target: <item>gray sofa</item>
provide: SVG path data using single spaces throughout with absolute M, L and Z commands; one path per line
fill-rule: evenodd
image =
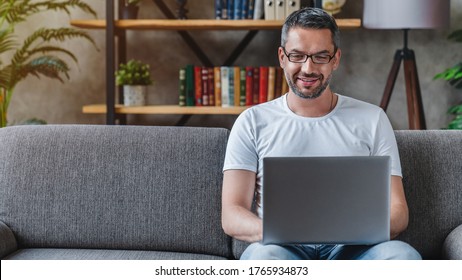
M 115 126 L 66 125 L 46 125 L 42 126 L 19 126 L 0 129 L 0 259 L 229 259 L 238 258 L 247 244 L 232 239 L 222 231 L 220 221 L 222 166 L 229 130 L 218 128 Z M 405 185 L 411 216 L 409 229 L 398 238 L 410 243 L 427 259 L 453 258 L 462 259 L 462 164 L 462 131 L 396 131 L 403 168 Z

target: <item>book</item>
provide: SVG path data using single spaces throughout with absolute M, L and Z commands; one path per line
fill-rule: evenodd
M 255 0 L 254 3 L 253 19 L 256 20 L 263 19 L 264 13 L 264 0 Z
M 276 67 L 275 82 L 274 98 L 277 98 L 281 96 L 282 88 L 282 83 L 284 78 L 283 69 L 279 67 Z
M 249 2 L 249 0 L 241 0 L 242 2 L 242 19 L 248 19 Z
M 267 102 L 268 80 L 268 72 L 269 68 L 266 66 L 260 66 L 259 70 L 259 74 L 260 78 L 259 79 L 259 103 L 263 103 Z
M 224 0 L 215 0 L 215 19 L 222 19 L 222 1 Z
M 230 20 L 234 19 L 234 5 L 236 0 L 227 0 L 228 5 L 227 8 L 227 18 Z
M 283 77 L 282 82 L 282 86 L 281 95 L 283 95 L 287 93 L 288 91 L 288 85 L 286 80 L 284 76 Z
M 228 107 L 230 106 L 229 95 L 229 73 L 228 75 L 229 70 L 228 67 L 224 66 L 222 66 L 220 70 L 221 76 L 221 106 L 224 107 Z
M 275 89 L 275 83 L 276 69 L 274 66 L 270 66 L 269 68 L 268 66 L 268 76 L 267 95 L 267 101 L 273 100 L 275 97 L 275 93 L 274 95 Z
M 239 20 L 237 19 L 242 19 L 242 0 L 234 0 L 234 19 Z
M 201 106 L 203 105 L 202 94 L 202 67 L 198 66 L 194 66 L 194 73 L 195 99 L 195 106 Z
M 179 106 L 186 106 L 186 72 L 185 68 L 180 68 L 179 71 Z
M 248 0 L 247 18 L 248 19 L 253 19 L 254 17 L 254 10 L 255 0 Z
M 229 71 L 228 69 L 228 96 L 229 106 L 234 106 L 234 87 L 235 83 L 234 76 L 234 71 L 233 67 L 228 67 Z
M 247 66 L 246 68 L 245 66 L 246 76 L 246 91 L 245 104 L 246 106 L 250 106 L 254 104 L 253 101 L 253 67 L 251 66 Z
M 239 106 L 245 106 L 246 104 L 246 71 L 245 67 L 241 67 L 239 68 L 240 72 L 240 76 L 239 74 L 240 80 L 240 91 Z
M 213 69 L 214 75 L 214 88 L 215 102 L 215 106 L 221 106 L 221 93 L 222 95 L 221 88 L 221 67 L 217 66 L 216 65 Z
M 202 91 L 202 105 L 205 106 L 209 106 L 209 101 L 208 76 L 208 68 L 206 67 L 202 67 L 201 70 Z
M 253 97 L 253 104 L 258 104 L 259 102 L 259 85 L 260 81 L 259 71 L 259 67 L 254 67 L 253 70 L 253 89 L 252 93 Z
M 207 68 L 208 72 L 208 86 L 209 96 L 208 103 L 209 101 L 209 106 L 213 106 L 215 105 L 215 101 L 214 84 L 214 69 L 213 67 L 209 67 Z
M 222 1 L 221 4 L 221 8 L 222 10 L 221 15 L 222 19 L 228 19 L 228 0 L 220 0 Z
M 239 106 L 240 102 L 240 88 L 241 90 L 240 83 L 241 79 L 240 78 L 240 67 L 236 66 L 233 67 L 234 75 L 234 106 Z
M 194 75 L 194 66 L 192 65 L 187 65 L 185 69 L 186 77 L 186 106 L 194 106 L 195 104 L 195 94 Z

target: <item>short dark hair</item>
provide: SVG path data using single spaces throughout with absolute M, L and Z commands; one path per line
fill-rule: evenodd
M 333 44 L 334 44 L 334 51 L 338 50 L 340 43 L 340 33 L 337 25 L 334 18 L 322 9 L 317 8 L 307 7 L 308 8 L 303 8 L 294 12 L 287 17 L 283 25 L 281 35 L 281 46 L 284 47 L 287 41 L 288 32 L 293 28 L 298 27 L 302 28 L 319 29 L 328 29 L 331 31 Z

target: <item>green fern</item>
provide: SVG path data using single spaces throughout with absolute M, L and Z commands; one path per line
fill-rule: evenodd
M 450 68 L 449 68 L 442 72 L 435 75 L 434 79 L 443 79 L 447 81 L 450 85 L 457 89 L 462 90 L 462 62 L 461 62 Z M 448 124 L 447 129 L 462 129 L 462 103 L 457 105 L 456 105 L 449 108 L 447 113 L 455 116 L 453 120 Z M 462 29 L 452 32 L 448 37 L 448 39 L 457 42 L 462 43 Z
M 73 39 L 83 39 L 91 43 L 96 47 L 96 43 L 86 32 L 71 28 L 38 28 L 22 42 L 18 42 L 14 34 L 15 28 L 18 23 L 26 21 L 28 17 L 41 12 L 48 11 L 64 12 L 70 15 L 70 9 L 79 9 L 96 17 L 96 12 L 87 4 L 81 0 L 56 1 L 58 0 L 41 1 L 19 0 L 1 0 L 0 5 L 0 54 L 12 52 L 11 60 L 5 63 L 0 60 L 0 127 L 6 126 L 6 115 L 10 101 L 16 85 L 28 76 L 32 75 L 39 78 L 42 76 L 64 82 L 64 78 L 69 79 L 69 74 L 70 68 L 64 57 L 66 57 L 77 63 L 77 57 L 70 51 L 63 47 L 54 44 Z

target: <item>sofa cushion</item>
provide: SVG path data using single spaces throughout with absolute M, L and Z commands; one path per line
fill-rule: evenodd
M 2 128 L 0 132 L 0 218 L 14 233 L 19 248 L 69 248 L 162 251 L 168 251 L 231 257 L 230 238 L 225 235 L 221 227 L 221 199 L 222 167 L 228 134 L 228 130 L 219 128 L 117 126 L 63 125 L 46 125 L 42 126 L 22 126 Z
M 34 248 L 32 249 L 25 249 L 19 250 L 8 256 L 3 260 L 223 260 L 225 258 L 214 255 L 198 254 L 173 252 L 151 251 L 118 250 L 106 250 L 84 249 L 40 249 Z
M 460 203 L 462 199 L 462 186 L 461 182 L 462 162 L 462 131 L 438 130 L 430 131 L 395 131 L 400 154 L 403 172 L 403 183 L 409 208 L 410 219 L 408 229 L 397 238 L 409 243 L 417 249 L 425 259 L 436 259 L 443 258 L 441 254 L 443 243 L 446 237 L 454 228 L 462 223 L 462 208 Z
M 443 255 L 445 259 L 460 260 L 462 260 L 462 225 L 460 225 L 449 234 L 445 241 L 443 245 Z

